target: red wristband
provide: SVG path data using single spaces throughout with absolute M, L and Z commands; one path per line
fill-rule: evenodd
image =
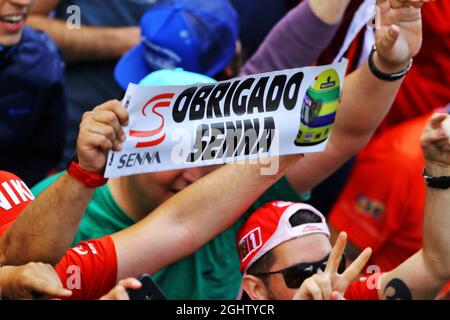
M 104 178 L 102 174 L 88 171 L 80 167 L 79 164 L 74 161 L 72 161 L 69 166 L 67 170 L 68 174 L 85 185 L 87 187 L 92 188 L 96 188 L 105 185 L 109 179 Z

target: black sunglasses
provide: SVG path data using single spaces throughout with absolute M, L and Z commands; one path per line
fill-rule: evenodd
M 293 289 L 298 289 L 306 279 L 316 274 L 318 269 L 325 270 L 329 256 L 328 254 L 325 258 L 318 262 L 308 263 L 300 263 L 286 268 L 281 270 L 270 272 L 253 274 L 254 276 L 261 277 L 265 277 L 280 273 L 283 275 L 283 278 L 287 287 Z M 340 263 L 338 267 L 338 273 L 343 273 L 346 268 L 345 256 L 342 255 Z

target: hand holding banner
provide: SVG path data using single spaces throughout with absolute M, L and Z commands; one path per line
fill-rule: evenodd
M 109 152 L 105 177 L 111 177 L 227 163 L 272 156 L 316 152 L 324 150 L 332 130 L 340 100 L 347 62 L 345 61 L 326 66 L 291 69 L 242 77 L 216 83 L 186 86 L 158 86 L 148 87 L 130 84 L 125 96 L 125 106 L 129 112 L 129 125 L 123 129 L 127 137 L 120 152 Z

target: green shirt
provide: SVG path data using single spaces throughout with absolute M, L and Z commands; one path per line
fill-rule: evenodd
M 239 290 L 241 281 L 240 263 L 236 245 L 236 233 L 249 214 L 267 202 L 279 200 L 299 202 L 304 201 L 306 197 L 301 197 L 289 184 L 286 179 L 282 178 L 262 195 L 247 211 L 244 216 L 228 229 L 209 242 L 193 254 L 165 268 L 152 276 L 169 299 L 235 299 Z M 135 223 L 117 204 L 111 194 L 108 184 L 96 189 L 94 194 L 81 221 L 80 227 L 74 241 L 74 245 L 82 241 L 101 237 L 112 234 L 128 227 Z M 31 190 L 36 196 L 41 193 L 63 173 L 45 179 Z

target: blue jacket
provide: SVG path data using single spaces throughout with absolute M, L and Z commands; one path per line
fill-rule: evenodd
M 58 49 L 52 40 L 45 34 L 27 27 L 24 31 L 20 42 L 11 50 L 9 55 L 0 56 L 0 169 L 9 171 L 21 177 L 27 184 L 31 186 L 46 176 L 61 160 L 65 134 L 66 110 L 63 86 L 63 72 L 64 66 Z

